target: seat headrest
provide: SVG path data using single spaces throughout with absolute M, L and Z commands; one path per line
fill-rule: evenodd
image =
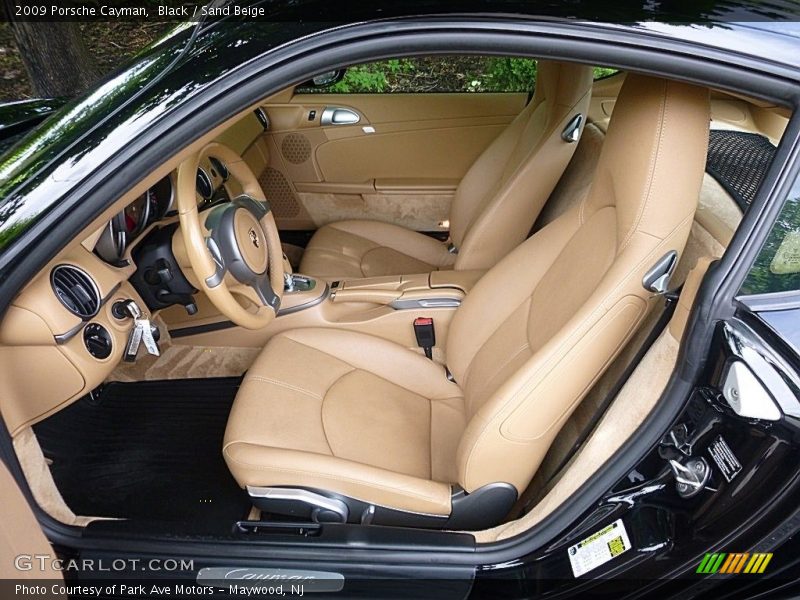
M 601 208 L 616 207 L 619 249 L 623 248 L 634 234 L 643 233 L 662 239 L 695 210 L 698 200 L 697 193 L 704 169 L 710 118 L 709 93 L 707 89 L 673 81 L 635 74 L 628 74 L 615 104 L 607 135 L 600 155 L 594 180 L 582 208 L 582 221 Z
M 535 105 L 547 99 L 565 106 L 572 107 L 582 98 L 591 87 L 592 83 L 592 68 L 587 66 L 573 63 L 560 62 L 549 60 L 537 60 L 537 73 L 534 94 L 531 104 Z

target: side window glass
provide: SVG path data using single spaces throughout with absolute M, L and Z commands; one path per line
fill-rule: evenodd
M 800 291 L 800 179 L 794 184 L 789 197 L 781 213 L 742 286 L 740 293 L 744 295 L 791 291 Z
M 492 92 L 529 93 L 534 89 L 536 74 L 536 60 L 528 58 L 473 56 L 432 56 L 428 57 L 400 58 L 362 64 L 349 67 L 341 80 L 328 86 L 298 86 L 295 93 L 340 93 L 345 94 L 368 93 L 439 93 Z
M 620 72 L 618 69 L 607 67 L 598 67 L 593 68 L 593 77 L 595 81 L 609 77 L 615 75 Z
M 433 56 L 429 57 L 399 58 L 350 66 L 342 79 L 329 85 L 301 85 L 296 88 L 296 93 L 333 93 L 352 94 L 375 93 L 446 93 L 485 92 L 530 93 L 534 89 L 537 70 L 536 59 L 517 57 L 456 56 Z M 598 80 L 619 73 L 617 69 L 605 67 L 594 67 L 594 79 Z

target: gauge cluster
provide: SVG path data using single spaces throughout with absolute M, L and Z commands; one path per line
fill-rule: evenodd
M 112 218 L 105 227 L 95 247 L 96 254 L 109 264 L 116 266 L 124 266 L 126 253 L 136 239 L 152 224 L 175 214 L 175 189 L 176 173 L 172 173 L 159 181 Z M 225 185 L 229 178 L 229 170 L 223 162 L 215 157 L 208 157 L 200 163 L 196 176 L 196 191 L 199 210 L 204 210 L 218 202 L 230 200 Z
M 170 215 L 174 212 L 174 184 L 171 176 L 167 176 L 150 188 L 111 219 L 102 234 L 95 248 L 98 255 L 107 262 L 113 265 L 122 263 L 126 251 L 129 246 L 149 225 Z

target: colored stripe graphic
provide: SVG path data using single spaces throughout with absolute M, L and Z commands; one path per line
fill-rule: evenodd
M 767 553 L 763 554 L 764 557 L 763 562 L 761 562 L 760 566 L 757 572 L 758 574 L 764 573 L 768 563 L 770 562 L 773 556 L 773 553 Z
M 726 553 L 714 553 L 712 554 L 706 553 L 703 559 L 697 569 L 695 573 L 708 574 L 712 574 L 717 572 L 723 559 L 726 557 Z
M 727 556 L 727 558 L 720 569 L 720 573 L 727 573 L 731 572 L 731 568 L 738 558 L 739 555 L 735 553 L 732 553 Z
M 696 569 L 696 573 L 701 574 L 738 574 L 742 573 L 749 574 L 760 574 L 764 572 L 773 555 L 772 553 L 706 553 L 703 559 Z

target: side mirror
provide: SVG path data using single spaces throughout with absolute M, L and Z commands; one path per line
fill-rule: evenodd
M 310 80 L 298 87 L 326 87 L 334 84 L 340 81 L 344 78 L 347 69 L 340 69 L 338 70 L 334 70 L 321 73 L 315 76 Z

